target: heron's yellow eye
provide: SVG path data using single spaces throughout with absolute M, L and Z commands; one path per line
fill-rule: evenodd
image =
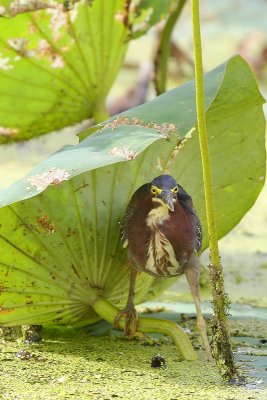
M 172 191 L 172 192 L 176 194 L 177 192 L 178 194 L 178 187 L 177 186 L 173 188 Z
M 157 188 L 153 186 L 151 189 L 151 193 L 153 194 L 157 194 Z

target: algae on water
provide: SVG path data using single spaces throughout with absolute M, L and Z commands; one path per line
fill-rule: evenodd
M 66 399 L 86 399 L 101 400 L 117 398 L 127 400 L 137 399 L 148 400 L 152 399 L 159 400 L 179 399 L 210 400 L 218 399 L 223 400 L 261 400 L 267 396 L 267 391 L 256 387 L 253 391 L 249 388 L 223 384 L 221 378 L 214 363 L 206 363 L 204 352 L 198 351 L 198 361 L 194 362 L 181 361 L 174 345 L 154 341 L 152 346 L 146 341 L 129 340 L 112 336 L 106 330 L 106 336 L 98 337 L 92 336 L 84 330 L 69 329 L 65 332 L 57 330 L 44 332 L 44 340 L 39 344 L 28 345 L 21 342 L 5 342 L 1 343 L 0 359 L 3 370 L 0 380 L 1 392 L 3 399 L 35 400 Z M 157 369 L 151 368 L 151 359 L 158 352 L 166 358 L 167 369 Z M 29 352 L 33 356 L 24 359 L 15 355 L 20 349 Z

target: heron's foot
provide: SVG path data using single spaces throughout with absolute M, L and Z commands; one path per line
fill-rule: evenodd
M 113 323 L 114 329 L 118 330 L 119 328 L 119 324 L 120 321 L 124 316 L 125 320 L 124 331 L 124 336 L 132 336 L 136 333 L 138 322 L 138 317 L 136 312 L 135 307 L 126 307 L 126 309 L 120 311 L 115 318 Z

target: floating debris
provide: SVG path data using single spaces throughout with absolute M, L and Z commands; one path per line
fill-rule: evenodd
M 0 126 L 0 137 L 1 135 L 4 136 L 10 136 L 10 137 L 14 136 L 18 133 L 18 129 L 14 128 L 12 128 Z M 1 64 L 1 60 L 0 58 L 0 62 Z M 0 68 L 1 70 L 1 66 L 0 64 Z
M 48 171 L 46 171 L 41 174 L 37 174 L 26 178 L 26 180 L 31 186 L 36 188 L 38 190 L 42 190 L 46 189 L 49 185 L 53 184 L 56 185 L 60 185 L 61 182 L 70 178 L 70 175 L 68 171 L 58 168 L 54 167 Z
M 166 360 L 164 356 L 160 354 L 157 354 L 153 356 L 151 362 L 151 367 L 154 368 L 167 368 L 166 361 Z
M 15 352 L 15 357 L 20 358 L 22 360 L 29 360 L 35 357 L 34 356 L 34 355 L 28 351 L 22 349 L 20 350 L 16 353 Z
M 157 124 L 153 122 L 145 122 L 136 117 L 129 118 L 127 117 L 118 117 L 113 120 L 114 121 L 109 122 L 103 126 L 102 131 L 105 129 L 109 128 L 113 131 L 118 127 L 122 125 L 138 125 L 142 126 L 146 128 L 151 128 L 163 134 L 165 138 L 169 138 L 170 133 L 171 134 L 177 134 L 178 136 L 178 129 L 175 124 L 161 123 L 163 124 Z
M 139 153 L 132 151 L 134 150 L 130 150 L 128 146 L 119 147 L 115 146 L 117 147 L 113 147 L 109 152 L 109 154 L 119 156 L 124 158 L 127 160 L 133 160 L 138 154 Z

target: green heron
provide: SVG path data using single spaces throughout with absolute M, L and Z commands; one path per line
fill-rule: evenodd
M 156 177 L 152 182 L 142 185 L 132 196 L 121 224 L 122 230 L 122 241 L 123 247 L 127 248 L 130 265 L 130 286 L 126 308 L 116 316 L 113 327 L 118 328 L 120 317 L 125 316 L 125 325 L 124 334 L 128 336 L 134 334 L 137 328 L 138 320 L 134 304 L 134 294 L 136 277 L 139 272 L 145 272 L 156 277 L 171 277 L 185 274 L 193 296 L 197 314 L 197 325 L 200 332 L 207 355 L 211 359 L 211 353 L 206 330 L 206 325 L 201 310 L 199 288 L 200 264 L 198 256 L 202 243 L 202 230 L 200 221 L 193 207 L 192 199 L 180 185 L 170 175 L 163 175 Z

